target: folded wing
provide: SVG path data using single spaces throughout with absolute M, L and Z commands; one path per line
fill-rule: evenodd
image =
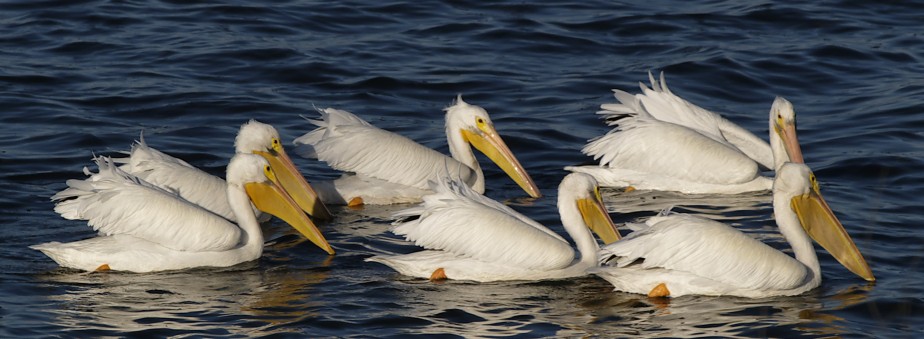
M 426 197 L 422 205 L 397 214 L 397 216 L 419 215 L 418 219 L 401 223 L 395 227 L 394 232 L 424 248 L 445 251 L 487 262 L 504 264 L 520 268 L 543 270 L 552 270 L 570 265 L 574 258 L 574 252 L 569 243 L 550 230 L 505 206 L 481 195 L 457 181 L 447 181 L 434 188 L 437 193 Z
M 294 140 L 296 150 L 300 155 L 325 161 L 334 169 L 366 176 L 421 189 L 428 189 L 428 180 L 445 177 L 461 178 L 471 184 L 475 179 L 475 174 L 471 169 L 452 158 L 417 143 L 403 136 L 377 128 L 346 111 L 329 108 L 320 112 L 322 117 L 321 121 L 311 120 L 318 128 Z
M 51 198 L 56 202 L 55 211 L 67 219 L 88 220 L 88 224 L 104 235 L 124 234 L 140 238 L 174 250 L 187 251 L 223 251 L 237 246 L 241 238 L 241 229 L 222 217 L 210 212 L 183 199 L 174 193 L 157 187 L 121 170 L 113 164 L 111 159 L 104 157 L 95 158 L 100 170 L 85 180 L 67 180 L 68 188 L 56 194 Z

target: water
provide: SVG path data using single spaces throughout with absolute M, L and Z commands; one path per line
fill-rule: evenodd
M 285 1 L 190 5 L 183 2 L 96 1 L 28 1 L 0 4 L 0 210 L 0 337 L 94 336 L 347 336 L 404 337 L 409 335 L 474 336 L 748 336 L 791 337 L 842 336 L 913 337 L 924 333 L 921 194 L 924 183 L 924 40 L 920 34 L 924 5 L 900 2 L 879 4 L 827 0 L 798 5 L 728 1 L 680 3 L 654 0 L 639 4 L 581 1 L 536 4 L 512 3 L 336 2 Z M 546 196 L 532 201 L 494 165 L 485 165 L 489 194 L 561 233 L 554 197 L 565 166 L 590 161 L 578 152 L 586 140 L 609 130 L 593 113 L 601 103 L 612 102 L 611 87 L 633 91 L 649 70 L 665 70 L 673 91 L 765 137 L 767 112 L 775 95 L 784 96 L 796 105 L 803 152 L 822 182 L 824 194 L 868 260 L 879 281 L 867 285 L 819 249 L 825 279 L 821 287 L 798 297 L 760 299 L 684 297 L 665 302 L 612 291 L 608 283 L 592 277 L 559 281 L 491 283 L 449 282 L 438 284 L 407 278 L 363 259 L 379 252 L 407 253 L 417 249 L 387 232 L 391 213 L 405 206 L 334 208 L 337 220 L 322 227 L 339 254 L 330 258 L 275 219 L 265 226 L 268 244 L 262 259 L 230 268 L 143 274 L 85 274 L 62 269 L 28 245 L 49 241 L 75 241 L 94 235 L 84 223 L 64 220 L 54 213 L 48 198 L 80 174 L 92 155 L 126 150 L 142 130 L 149 144 L 219 175 L 223 172 L 237 128 L 251 117 L 275 125 L 287 141 L 311 129 L 298 115 L 312 115 L 316 106 L 349 109 L 375 124 L 447 153 L 441 111 L 458 94 L 490 111 L 496 126 Z M 606 191 L 605 195 L 616 222 L 640 221 L 667 206 L 724 220 L 781 249 L 787 248 L 773 225 L 767 193 L 729 197 L 693 197 L 659 193 Z M 295 159 L 308 178 L 331 178 L 337 175 L 319 162 Z

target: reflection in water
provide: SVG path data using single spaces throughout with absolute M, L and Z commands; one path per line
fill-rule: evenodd
M 328 276 L 329 272 L 325 270 L 321 271 L 293 271 L 281 269 L 272 269 L 262 272 L 263 281 L 253 293 L 253 298 L 248 298 L 248 302 L 241 306 L 241 310 L 273 325 L 285 324 L 318 315 L 312 310 L 321 306 L 319 301 L 315 301 L 311 293 L 311 287 L 325 280 Z M 328 257 L 323 266 L 327 267 L 331 262 L 332 257 Z
M 298 332 L 298 328 L 273 326 L 315 316 L 311 310 L 316 306 L 310 292 L 313 286 L 327 278 L 326 270 L 313 271 L 293 271 L 289 269 L 259 269 L 259 263 L 255 261 L 223 269 L 208 268 L 146 274 L 112 272 L 100 273 L 79 273 L 61 269 L 36 277 L 39 282 L 59 287 L 59 293 L 48 296 L 58 307 L 49 311 L 55 313 L 57 324 L 76 334 L 111 335 L 130 333 L 163 336 L 193 333 L 212 335 L 249 335 L 279 332 Z
M 664 209 L 672 207 L 678 208 L 682 207 L 689 214 L 704 214 L 711 218 L 721 221 L 726 220 L 735 220 L 742 215 L 749 215 L 753 212 L 770 206 L 772 196 L 769 191 L 763 192 L 754 192 L 731 195 L 691 195 L 673 192 L 638 191 L 624 192 L 623 190 L 605 189 L 601 191 L 609 212 L 619 214 L 630 214 L 639 213 L 652 214 Z
M 396 212 L 418 205 L 416 204 L 394 204 L 392 205 L 367 205 L 353 208 L 336 206 L 332 207 L 332 213 L 334 213 L 336 218 L 336 226 L 337 231 L 349 236 L 362 237 L 366 237 L 380 235 L 390 229 L 390 224 L 395 219 L 391 216 Z
M 597 333 L 611 335 L 611 330 L 617 330 L 624 334 L 649 337 L 701 337 L 705 336 L 788 337 L 807 334 L 826 336 L 843 334 L 843 330 L 835 324 L 844 320 L 839 317 L 819 310 L 826 308 L 841 308 L 849 305 L 823 305 L 819 297 L 810 293 L 804 296 L 753 299 L 730 297 L 692 296 L 668 299 L 656 298 L 613 291 L 608 297 L 594 299 L 585 303 L 595 316 L 595 324 L 606 326 L 605 332 Z M 844 290 L 835 295 L 833 300 L 845 295 L 857 295 L 851 290 Z M 855 302 L 864 302 L 859 299 L 850 298 Z M 621 325 L 627 327 L 620 330 Z
M 559 337 L 591 336 L 612 337 L 755 337 L 788 337 L 807 334 L 823 336 L 842 335 L 845 331 L 836 324 L 844 322 L 841 318 L 822 310 L 837 305 L 823 305 L 820 296 L 809 294 L 804 296 L 760 299 L 728 297 L 702 297 L 696 296 L 666 299 L 611 291 L 611 287 L 604 281 L 593 278 L 538 282 L 476 283 L 460 281 L 448 281 L 440 284 L 396 276 L 399 292 L 395 295 L 402 307 L 370 316 L 392 319 L 397 323 L 407 324 L 403 333 L 435 335 L 448 334 L 470 337 L 554 334 Z M 848 289 L 828 298 L 832 300 L 848 299 L 852 302 L 862 302 L 862 294 Z
M 410 333 L 423 334 L 450 334 L 468 337 L 502 336 L 551 333 L 561 336 L 571 336 L 587 333 L 578 328 L 573 328 L 577 324 L 586 324 L 591 320 L 590 316 L 579 309 L 577 301 L 588 279 L 578 279 L 532 283 L 521 282 L 479 283 L 460 281 L 448 281 L 437 285 L 425 280 L 412 279 L 394 275 L 400 288 L 397 302 L 409 308 L 392 311 L 392 315 L 413 323 L 412 319 L 427 321 L 429 325 L 407 329 Z
M 691 195 L 673 192 L 636 191 L 626 192 L 620 190 L 607 189 L 600 192 L 614 221 L 618 223 L 633 222 L 643 222 L 664 209 L 670 208 L 674 211 L 704 217 L 728 224 L 739 229 L 755 238 L 784 251 L 789 251 L 789 247 L 780 234 L 773 218 L 772 197 L 769 192 L 752 192 L 733 195 Z M 622 229 L 623 236 L 631 230 Z

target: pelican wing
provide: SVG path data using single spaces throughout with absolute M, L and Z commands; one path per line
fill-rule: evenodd
M 100 157 L 96 159 L 100 171 L 86 180 L 68 180 L 68 188 L 51 197 L 56 202 L 55 211 L 65 218 L 87 220 L 89 225 L 104 235 L 126 234 L 147 240 L 171 249 L 183 251 L 220 251 L 235 247 L 241 239 L 241 229 L 222 217 L 201 208 L 172 193 L 145 182 L 117 168 L 108 158 Z
M 423 146 L 403 136 L 377 128 L 346 111 L 329 108 L 320 112 L 322 117 L 321 121 L 309 120 L 318 128 L 294 140 L 296 152 L 303 156 L 316 158 L 326 162 L 335 169 L 392 182 L 421 189 L 428 189 L 428 181 L 445 177 L 460 178 L 470 183 L 475 180 L 475 174 L 471 169 L 457 161 L 432 149 Z
M 605 135 L 592 140 L 582 149 L 583 153 L 599 161 L 601 166 L 663 175 L 695 182 L 722 184 L 733 184 L 751 181 L 759 175 L 757 163 L 727 143 L 718 141 L 690 128 L 646 117 L 627 117 L 620 120 L 620 125 Z
M 672 93 L 668 87 L 662 71 L 659 82 L 649 71 L 650 88 L 640 82 L 641 93 L 634 96 L 621 90 L 614 90 L 614 95 L 619 103 L 601 105 L 602 110 L 597 113 L 606 116 L 611 125 L 620 124 L 620 118 L 628 116 L 648 116 L 661 121 L 672 123 L 695 130 L 710 138 L 719 142 L 726 143 L 742 152 L 759 163 L 766 168 L 773 168 L 773 158 L 769 144 L 749 131 L 726 119 L 720 115 L 696 105 Z
M 168 155 L 148 146 L 142 137 L 132 147 L 129 158 L 112 159 L 116 162 L 124 163 L 120 169 L 162 189 L 176 193 L 186 200 L 233 221 L 237 220 L 227 201 L 227 185 L 225 180 L 205 172 L 191 165 L 180 159 Z
M 436 193 L 425 197 L 423 202 L 420 206 L 397 213 L 396 216 L 420 215 L 418 219 L 401 223 L 394 228 L 393 232 L 426 249 L 441 250 L 462 256 L 474 258 L 484 262 L 499 263 L 521 268 L 548 270 L 565 267 L 574 260 L 574 252 L 568 242 L 550 230 L 504 205 L 480 195 L 467 186 L 457 181 L 446 181 L 435 187 Z
M 742 288 L 753 289 L 783 289 L 796 287 L 803 283 L 810 275 L 806 267 L 793 258 L 727 225 L 711 220 L 683 214 L 670 214 L 651 218 L 646 223 L 649 227 L 632 233 L 626 237 L 601 249 L 599 253 L 601 262 L 615 263 L 619 267 L 635 265 L 645 269 L 665 269 L 684 272 Z

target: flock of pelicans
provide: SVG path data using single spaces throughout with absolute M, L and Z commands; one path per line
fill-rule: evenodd
M 820 267 L 812 242 L 812 238 L 852 272 L 869 281 L 875 280 L 866 262 L 824 199 L 813 172 L 805 165 L 796 135 L 795 113 L 790 102 L 777 97 L 769 114 L 770 144 L 746 130 L 671 93 L 664 80 L 649 75 L 651 86 L 642 85 L 639 95 L 613 90 L 619 103 L 602 105 L 601 113 L 614 130 L 589 142 L 582 151 L 599 161 L 599 165 L 571 167 L 559 186 L 558 205 L 563 227 L 577 247 L 577 253 L 565 238 L 497 201 L 484 196 L 486 181 L 471 147 L 485 154 L 533 198 L 542 196 L 535 184 L 499 135 L 485 109 L 464 102 L 460 95 L 446 111 L 445 124 L 451 157 L 374 126 L 347 111 L 328 108 L 320 112 L 320 120 L 309 120 L 318 128 L 294 140 L 298 155 L 321 160 L 346 174 L 334 181 L 308 183 L 295 167 L 273 127 L 252 120 L 241 127 L 235 141 L 236 153 L 227 166 L 226 181 L 152 148 L 141 138 L 124 158 L 96 157 L 97 173 L 84 169 L 86 180 L 67 180 L 67 188 L 53 196 L 55 211 L 66 219 L 86 220 L 100 236 L 70 243 L 51 242 L 32 246 L 63 266 L 87 271 L 114 270 L 145 272 L 207 266 L 229 266 L 260 258 L 264 243 L 259 222 L 278 216 L 330 255 L 335 252 L 313 221 L 332 218 L 325 205 L 420 203 L 397 213 L 393 231 L 426 250 L 404 255 L 381 255 L 367 258 L 411 277 L 483 281 L 557 279 L 595 274 L 614 284 L 616 290 L 658 297 L 696 294 L 759 297 L 799 294 L 817 287 L 821 281 Z M 780 231 L 792 247 L 794 258 L 720 222 L 665 210 L 641 224 L 626 224 L 633 231 L 623 238 L 607 213 L 599 191 L 599 186 L 716 194 L 772 190 L 774 215 Z M 775 179 L 760 175 L 763 170 L 774 170 Z

